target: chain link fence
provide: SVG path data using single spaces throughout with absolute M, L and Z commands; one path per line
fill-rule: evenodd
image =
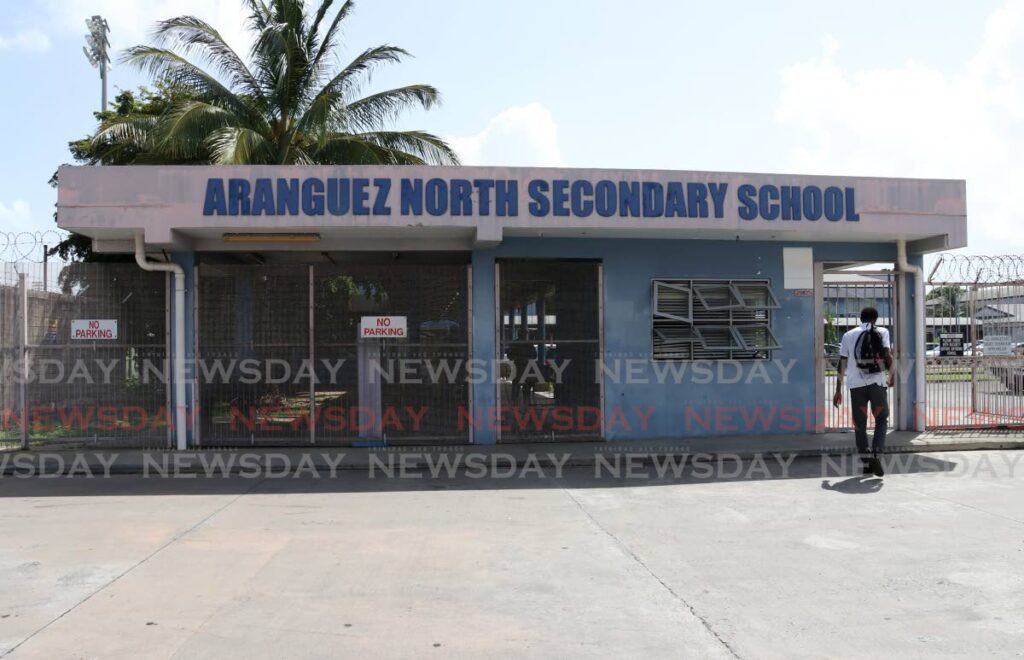
M 1024 283 L 1006 282 L 986 282 L 960 283 L 946 281 L 929 284 L 927 305 L 934 313 L 935 322 L 928 328 L 926 368 L 929 395 L 927 424 L 932 428 L 999 428 L 1024 427 Z
M 165 447 L 170 434 L 167 310 L 167 278 L 164 274 L 143 272 L 134 264 L 50 262 L 36 263 L 5 263 L 0 278 L 0 329 L 3 375 L 0 398 L 3 414 L 0 436 L 8 447 L 94 444 L 108 446 Z

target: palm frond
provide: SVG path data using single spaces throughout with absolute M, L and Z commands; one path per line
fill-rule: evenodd
M 352 94 L 358 89 L 362 78 L 369 82 L 374 70 L 383 64 L 394 63 L 399 63 L 404 56 L 409 56 L 408 52 L 401 48 L 387 45 L 381 45 L 364 51 L 355 58 L 324 86 L 323 91 L 330 90 L 339 91 L 345 94 Z
M 213 76 L 177 53 L 166 49 L 149 46 L 136 46 L 128 49 L 122 59 L 169 85 L 181 88 L 193 98 L 202 99 L 230 110 L 238 115 L 240 120 L 258 127 L 269 129 L 264 116 L 258 112 Z
M 399 62 L 402 56 L 409 54 L 400 48 L 385 45 L 366 50 L 335 76 L 313 97 L 298 122 L 301 129 L 315 134 L 324 132 L 333 118 L 340 118 L 346 99 L 352 95 L 358 87 L 358 78 L 371 72 L 375 67 L 387 62 Z
M 344 117 L 345 130 L 354 131 L 363 131 L 374 130 L 398 119 L 403 112 L 415 106 L 428 110 L 440 103 L 440 94 L 436 88 L 428 85 L 411 85 L 375 93 L 351 102 L 345 106 Z
M 229 86 L 240 89 L 242 93 L 252 96 L 256 100 L 263 101 L 262 91 L 256 79 L 247 66 L 236 53 L 224 40 L 218 31 L 206 22 L 192 16 L 182 16 L 159 22 L 154 33 L 154 40 L 161 45 L 174 46 L 186 57 L 197 55 L 207 63 L 215 67 L 220 74 L 228 78 Z
M 401 165 L 418 164 L 441 165 L 459 165 L 458 156 L 451 147 L 438 137 L 422 131 L 374 131 L 351 134 L 337 134 L 327 139 L 317 151 L 317 160 L 322 163 L 345 162 L 334 160 L 340 155 L 348 153 L 361 156 L 361 164 L 390 164 Z M 367 157 L 375 159 L 367 161 Z
M 220 107 L 201 101 L 187 101 L 171 108 L 157 123 L 152 132 L 155 143 L 154 148 L 166 154 L 174 160 L 193 158 L 207 149 L 210 136 L 223 128 L 232 126 L 236 119 L 232 113 Z
M 232 127 L 225 127 L 211 134 L 208 141 L 212 163 L 225 165 L 234 164 L 275 164 L 270 157 L 272 147 L 263 136 L 248 128 Z
M 313 39 L 317 39 L 319 43 L 310 42 L 310 52 L 314 51 L 312 46 L 316 45 L 316 50 L 311 60 L 311 64 L 315 67 L 320 66 L 326 54 L 332 51 L 337 45 L 335 41 L 341 28 L 341 24 L 354 8 L 354 0 L 346 0 L 336 14 L 322 38 L 318 37 L 318 28 L 323 17 L 319 11 L 317 17 L 310 32 Z M 323 0 L 320 10 L 325 14 L 328 7 L 332 4 L 333 0 Z
M 260 82 L 268 99 L 272 114 L 276 120 L 296 114 L 296 109 L 305 99 L 308 94 L 306 80 L 307 65 L 301 42 L 292 26 L 285 22 L 276 21 L 268 24 L 258 38 L 253 47 L 253 58 L 256 64 L 256 75 Z
M 392 153 L 387 149 L 371 141 L 364 140 L 352 135 L 340 134 L 332 137 L 317 147 L 314 153 L 315 161 L 320 164 L 373 165 L 389 164 L 422 165 L 423 161 L 410 156 L 408 160 L 404 160 L 401 155 Z
M 271 19 L 271 13 L 266 3 L 261 0 L 243 0 L 243 4 L 249 9 L 249 15 L 247 19 L 247 25 L 253 30 L 257 32 L 262 32 Z
M 121 117 L 116 117 L 104 123 L 90 141 L 90 147 L 95 154 L 98 162 L 127 164 L 133 162 L 137 155 L 151 149 L 152 131 L 158 120 L 154 115 L 130 115 Z
M 93 145 L 97 147 L 115 144 L 130 144 L 140 147 L 144 146 L 148 139 L 150 132 L 158 120 L 156 116 L 127 116 L 123 117 L 117 117 L 103 124 L 92 139 Z

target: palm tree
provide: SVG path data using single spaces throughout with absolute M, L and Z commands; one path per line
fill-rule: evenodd
M 215 28 L 194 16 L 182 16 L 157 23 L 152 44 L 128 48 L 122 60 L 150 73 L 158 83 L 176 92 L 166 110 L 159 114 L 115 116 L 102 124 L 93 141 L 99 151 L 132 154 L 131 163 L 286 164 L 458 164 L 457 154 L 442 139 L 424 131 L 389 131 L 389 125 L 405 110 L 416 107 L 429 109 L 439 103 L 439 92 L 430 85 L 410 85 L 357 97 L 375 67 L 399 62 L 409 53 L 389 44 L 367 49 L 338 71 L 333 65 L 342 23 L 352 12 L 354 0 L 347 0 L 329 17 L 334 0 L 321 0 L 312 14 L 303 0 L 244 0 L 249 13 L 248 26 L 255 34 L 247 64 L 224 40 Z

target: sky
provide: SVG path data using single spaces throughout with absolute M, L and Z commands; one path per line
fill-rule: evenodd
M 1024 253 L 1022 204 L 1016 200 L 1024 185 L 1024 0 L 862 0 L 857 3 L 815 0 L 739 1 L 637 0 L 627 3 L 598 0 L 487 2 L 473 0 L 362 0 L 347 22 L 338 65 L 370 46 L 388 43 L 410 50 L 414 58 L 376 74 L 368 91 L 412 83 L 433 83 L 445 99 L 440 108 L 403 117 L 398 127 L 425 129 L 450 139 L 466 164 L 767 172 L 967 179 L 970 254 Z M 144 75 L 117 62 L 117 51 L 145 41 L 156 20 L 193 13 L 216 26 L 239 51 L 247 46 L 241 4 L 230 0 L 9 0 L 0 32 L 0 73 L 8 93 L 0 112 L 8 131 L 0 172 L 0 232 L 51 231 L 56 191 L 46 183 L 58 165 L 71 161 L 66 144 L 93 131 L 100 97 L 99 76 L 82 54 L 86 17 L 99 13 L 109 20 L 115 63 L 110 73 L 111 93 L 148 82 Z

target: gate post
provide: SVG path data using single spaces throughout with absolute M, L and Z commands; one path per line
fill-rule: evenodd
M 29 442 L 28 425 L 29 419 L 27 403 L 28 351 L 28 290 L 26 273 L 19 273 L 19 303 L 21 312 L 19 325 L 20 347 L 19 353 L 21 365 L 21 373 L 19 390 L 20 404 L 21 450 L 29 450 Z
M 977 403 L 977 358 L 978 351 L 977 346 L 978 340 L 976 324 L 977 314 L 977 293 L 978 285 L 975 283 L 970 290 L 968 313 L 968 323 L 969 341 L 971 345 L 971 355 L 969 356 L 971 368 L 970 407 L 971 416 L 978 412 Z
M 474 444 L 496 444 L 497 436 L 495 426 L 492 422 L 498 403 L 497 391 L 499 378 L 496 374 L 497 367 L 495 361 L 499 358 L 497 341 L 498 325 L 496 309 L 498 302 L 496 292 L 497 281 L 494 251 L 487 249 L 475 249 L 472 254 L 471 271 L 472 313 L 470 317 L 472 345 L 470 349 L 473 359 L 485 361 L 487 365 L 487 377 L 471 384 L 473 392 L 470 398 L 472 407 L 467 411 L 468 423 L 475 427 L 472 435 Z
M 814 364 L 815 384 L 814 433 L 821 434 L 825 432 L 827 420 L 830 414 L 826 371 L 827 366 L 825 356 L 825 330 L 824 326 L 825 314 L 824 263 L 819 261 L 813 261 L 814 313 Z

